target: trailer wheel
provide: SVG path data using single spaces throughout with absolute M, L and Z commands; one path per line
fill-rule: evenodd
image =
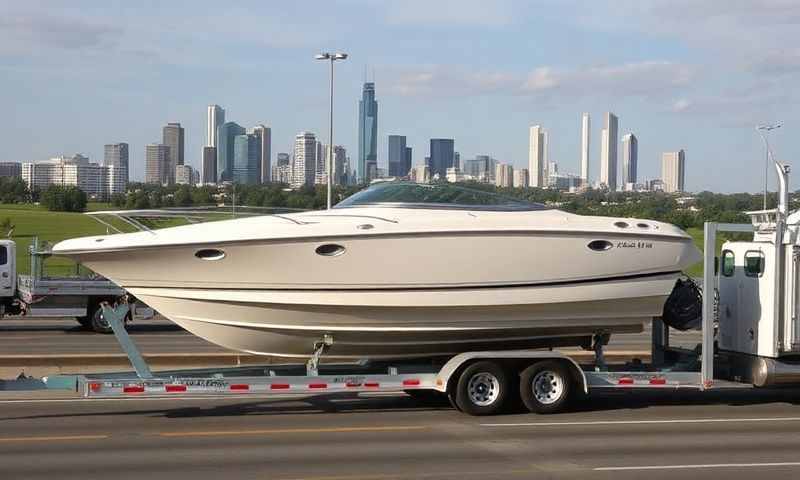
M 455 400 L 459 410 L 471 415 L 490 415 L 497 414 L 503 411 L 506 405 L 509 394 L 510 386 L 508 376 L 503 368 L 495 362 L 487 361 L 479 361 L 465 368 L 461 374 L 456 385 Z
M 83 316 L 81 317 L 75 317 L 78 323 L 85 329 L 89 330 L 93 329 L 92 320 L 92 318 L 88 316 Z
M 99 302 L 96 306 L 91 318 L 91 328 L 98 333 L 112 333 L 113 331 L 110 325 L 104 317 L 102 306 Z M 125 329 L 127 330 L 129 322 L 132 320 L 131 314 L 130 310 L 126 316 L 124 322 Z
M 526 407 L 532 412 L 545 414 L 550 413 L 555 413 L 564 409 L 570 398 L 573 388 L 573 379 L 568 368 L 562 362 L 549 360 L 536 363 L 525 369 L 520 376 L 520 396 Z

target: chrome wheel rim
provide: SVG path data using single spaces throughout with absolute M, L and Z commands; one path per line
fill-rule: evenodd
M 472 376 L 468 383 L 468 395 L 471 403 L 481 407 L 490 405 L 496 401 L 500 392 L 500 383 L 496 376 L 487 372 L 481 372 Z
M 533 395 L 539 403 L 547 405 L 557 402 L 563 395 L 565 386 L 563 380 L 560 375 L 552 371 L 545 370 L 536 374 L 533 379 L 532 384 Z

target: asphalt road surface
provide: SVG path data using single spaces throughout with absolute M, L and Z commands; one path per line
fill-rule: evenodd
M 770 391 L 747 390 L 738 392 L 618 394 L 595 397 L 574 412 L 549 416 L 522 414 L 487 417 L 468 417 L 442 405 L 423 404 L 402 395 L 361 397 L 318 397 L 278 400 L 269 398 L 72 400 L 19 399 L 0 401 L 0 478 L 7 479 L 213 479 L 291 479 L 336 480 L 552 478 L 631 479 L 720 478 L 733 479 L 800 478 L 800 404 L 800 391 Z
M 29 355 L 87 354 L 121 353 L 113 335 L 98 334 L 84 329 L 73 319 L 21 318 L 8 317 L 0 319 L 0 355 L 24 354 Z M 229 351 L 189 334 L 165 319 L 135 321 L 130 327 L 130 334 L 143 353 L 212 353 Z M 608 349 L 627 350 L 650 350 L 650 332 L 648 328 L 643 334 L 613 335 Z M 673 345 L 693 346 L 700 341 L 699 332 L 673 334 Z

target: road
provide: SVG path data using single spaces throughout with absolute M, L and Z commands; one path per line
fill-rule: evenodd
M 97 334 L 83 329 L 72 319 L 0 318 L 0 355 L 24 354 L 29 355 L 92 354 L 120 353 L 119 347 L 112 335 Z M 166 319 L 136 321 L 130 328 L 130 333 L 142 352 L 146 354 L 161 353 L 216 353 L 229 351 L 205 341 L 186 332 Z M 609 346 L 609 350 L 650 350 L 650 333 L 648 328 L 644 333 L 613 336 Z M 673 343 L 677 345 L 694 345 L 700 341 L 699 332 L 675 333 Z
M 0 400 L 0 466 L 3 479 L 95 479 L 162 478 L 199 480 L 224 478 L 346 480 L 513 478 L 671 479 L 680 478 L 797 478 L 800 474 L 800 434 L 800 391 L 744 391 L 725 393 L 665 392 L 638 395 L 616 394 L 597 397 L 574 412 L 551 416 L 524 414 L 477 418 L 465 416 L 443 405 L 425 405 L 402 395 L 367 397 L 317 397 L 284 400 L 254 398 L 175 400 Z

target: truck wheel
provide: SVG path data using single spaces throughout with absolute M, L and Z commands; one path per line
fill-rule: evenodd
M 502 367 L 493 361 L 479 361 L 467 367 L 460 376 L 455 390 L 455 402 L 460 410 L 471 415 L 491 415 L 501 413 L 506 406 L 510 384 L 506 373 Z
M 555 413 L 564 409 L 570 398 L 573 387 L 573 379 L 567 366 L 562 362 L 550 360 L 536 363 L 523 371 L 520 378 L 520 396 L 526 407 L 532 412 L 545 414 L 550 413 Z

